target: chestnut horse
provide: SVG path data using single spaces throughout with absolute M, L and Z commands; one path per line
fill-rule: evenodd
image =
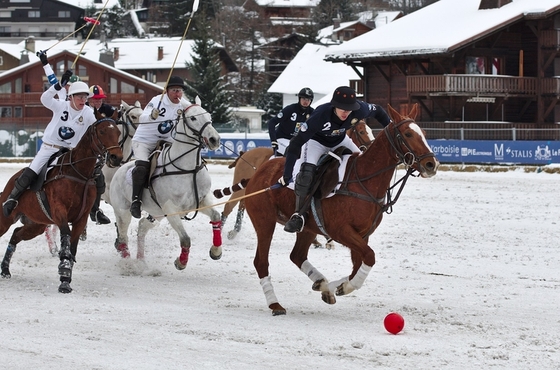
M 125 163 L 132 159 L 131 140 L 139 123 L 139 118 L 143 111 L 140 102 L 136 101 L 134 105 L 130 105 L 121 99 L 121 106 L 119 111 L 115 110 L 114 114 L 111 118 L 115 121 L 121 133 L 119 137 L 119 145 L 123 153 L 123 159 L 122 163 Z M 60 251 L 56 242 L 59 230 L 55 225 L 48 225 L 45 230 L 45 234 L 50 253 L 54 256 Z M 110 164 L 105 164 L 102 169 L 105 179 L 106 188 L 101 198 L 107 203 L 110 204 L 109 196 L 111 180 L 118 167 L 111 166 Z M 85 241 L 87 238 L 87 224 L 80 237 L 80 240 Z M 97 119 L 103 118 L 96 110 L 96 115 Z
M 234 168 L 233 184 L 237 184 L 243 179 L 249 180 L 260 166 L 271 158 L 273 154 L 273 149 L 265 147 L 259 147 L 242 153 L 227 168 Z M 222 227 L 227 218 L 232 212 L 234 207 L 239 203 L 238 209 L 234 226 L 234 229 L 230 230 L 227 235 L 228 239 L 234 239 L 237 233 L 241 230 L 245 208 L 243 199 L 238 200 L 245 195 L 245 189 L 234 191 L 226 204 L 222 213 Z M 374 139 L 369 128 L 364 121 L 358 121 L 347 133 L 352 139 L 355 144 L 363 151 L 367 148 Z M 334 249 L 334 244 L 329 240 L 326 245 L 327 249 Z M 313 240 L 313 244 L 316 248 L 321 247 L 321 243 L 317 240 Z
M 74 149 L 65 152 L 51 165 L 40 190 L 27 190 L 22 194 L 14 211 L 7 217 L 0 215 L 0 236 L 4 235 L 15 222 L 21 221 L 23 225 L 14 229 L 1 265 L 1 277 L 11 278 L 9 267 L 12 256 L 21 240 L 31 240 L 45 231 L 45 225 L 53 224 L 59 226 L 61 246 L 59 254 L 60 262 L 58 269 L 61 283 L 58 289 L 60 293 L 70 293 L 72 289 L 70 285 L 79 238 L 86 225 L 90 210 L 96 197 L 96 189 L 94 177 L 94 169 L 98 159 L 105 160 L 109 165 L 118 166 L 122 160 L 122 152 L 118 144 L 118 140 L 120 132 L 113 119 L 104 118 L 91 125 Z M 6 200 L 13 189 L 15 181 L 23 170 L 21 170 L 11 177 L 0 196 L 0 204 Z
M 332 305 L 336 302 L 335 295 L 346 295 L 361 287 L 375 262 L 375 253 L 368 245 L 368 239 L 380 223 L 384 212 L 388 211 L 396 201 L 407 179 L 416 170 L 423 177 L 428 178 L 436 174 L 439 163 L 430 148 L 421 129 L 414 121 L 419 107 L 415 104 L 408 116 L 399 115 L 390 105 L 387 110 L 393 122 L 379 133 L 374 142 L 361 155 L 353 154 L 347 164 L 345 177 L 335 195 L 312 203 L 313 214 L 305 224 L 304 230 L 298 234 L 290 256 L 291 261 L 312 280 L 312 290 L 320 291 L 324 302 Z M 276 184 L 283 173 L 285 158 L 276 158 L 263 164 L 249 182 L 246 189 L 247 194 L 258 193 L 254 196 L 245 198 L 245 205 L 257 235 L 257 247 L 254 263 L 268 306 L 274 315 L 286 314 L 286 310 L 280 304 L 274 292 L 269 273 L 269 251 L 276 223 L 284 224 L 294 212 L 295 201 L 294 191 Z M 353 268 L 349 276 L 330 283 L 308 260 L 308 251 L 311 243 L 317 234 L 325 235 L 350 249 Z M 391 181 L 398 165 L 404 165 L 407 169 L 406 175 L 392 187 Z M 401 183 L 396 195 L 392 194 L 397 183 Z M 316 221 L 315 210 L 324 216 Z

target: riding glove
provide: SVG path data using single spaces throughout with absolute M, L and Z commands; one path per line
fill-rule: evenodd
M 289 178 L 286 179 L 283 175 L 278 181 L 279 184 L 283 187 L 285 187 L 289 185 L 291 179 Z
M 156 120 L 159 116 L 160 112 L 158 108 L 153 108 L 151 113 L 150 116 L 153 119 L 151 120 Z
M 64 87 L 69 82 L 70 78 L 73 74 L 74 73 L 70 70 L 66 70 L 62 76 L 61 78 L 60 85 L 60 86 Z
M 43 51 L 41 50 L 35 54 L 40 58 L 40 59 L 42 63 L 43 67 L 44 66 L 48 64 L 49 64 L 46 53 L 46 51 Z

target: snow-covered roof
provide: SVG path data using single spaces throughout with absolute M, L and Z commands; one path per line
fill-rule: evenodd
M 130 38 L 114 39 L 105 43 L 100 42 L 98 39 L 89 39 L 86 44 L 79 43 L 74 39 L 65 40 L 57 44 L 58 40 L 35 40 L 35 51 L 49 49 L 48 56 L 58 51 L 67 50 L 77 54 L 82 50 L 83 57 L 92 60 L 98 61 L 100 52 L 107 50 L 114 51 L 114 47 L 119 49 L 119 57 L 114 63 L 116 68 L 125 70 L 136 69 L 156 68 L 161 69 L 171 68 L 177 54 L 177 58 L 174 68 L 179 69 L 186 68 L 185 63 L 192 62 L 192 49 L 194 44 L 194 40 L 184 40 L 181 44 L 181 37 L 159 37 L 155 38 L 146 38 L 142 39 Z M 25 50 L 25 41 L 21 41 L 18 45 L 20 51 L 15 56 L 19 58 L 21 50 Z M 163 46 L 163 59 L 158 61 L 158 48 Z M 0 44 L 0 49 L 8 51 L 9 44 Z M 33 55 L 29 58 L 33 61 Z
M 105 5 L 105 9 L 109 9 L 116 5 L 120 7 L 119 0 L 104 0 L 100 3 L 95 3 L 94 0 L 57 0 L 60 2 L 66 3 L 70 5 L 76 6 L 85 9 L 89 7 L 93 6 L 97 9 L 102 9 Z
M 314 7 L 318 5 L 321 0 L 254 0 L 259 6 L 264 7 Z
M 113 67 L 106 64 L 102 63 L 97 60 L 89 59 L 94 63 L 101 65 L 105 70 L 113 72 L 117 74 L 126 74 L 128 78 L 134 79 L 141 83 L 150 85 L 154 88 L 162 88 L 159 85 L 146 80 L 136 76 L 129 74 L 117 67 Z M 13 74 L 17 74 L 20 70 L 24 70 L 28 68 L 30 63 L 36 63 L 40 61 L 37 57 L 34 61 L 30 56 L 30 62 L 16 67 L 2 73 L 2 75 Z M 63 52 L 65 50 L 58 50 L 56 51 L 49 52 L 49 56 L 55 56 L 58 54 Z M 76 56 L 78 55 L 77 52 L 67 50 Z
M 292 94 L 297 94 L 300 89 L 305 86 L 309 87 L 316 93 L 330 95 L 336 87 L 349 84 L 349 80 L 359 79 L 357 73 L 349 66 L 342 64 L 335 64 L 324 61 L 325 53 L 329 51 L 333 46 L 318 45 L 309 43 L 304 46 L 270 87 L 267 92 L 273 93 Z
M 330 49 L 326 56 L 329 61 L 417 55 L 436 54 L 449 52 L 485 36 L 489 30 L 505 26 L 524 17 L 536 13 L 540 15 L 560 10 L 560 0 L 514 0 L 500 8 L 479 10 L 480 0 L 441 0 L 437 2 L 346 42 Z
M 334 25 L 331 25 L 319 30 L 317 39 L 322 43 L 327 44 L 332 42 L 331 38 L 333 33 L 351 26 L 360 22 L 366 24 L 373 17 L 375 18 L 373 20 L 376 28 L 383 26 L 391 22 L 397 18 L 401 12 L 397 11 L 380 11 L 374 16 L 374 13 L 371 11 L 367 11 L 358 14 L 359 18 L 357 20 L 345 22 L 341 22 L 338 28 L 334 29 Z

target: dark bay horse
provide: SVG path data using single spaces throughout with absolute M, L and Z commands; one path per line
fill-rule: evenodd
M 380 132 L 373 143 L 361 155 L 353 154 L 348 163 L 345 176 L 339 189 L 335 195 L 314 203 L 318 212 L 322 212 L 322 222 L 316 222 L 314 216 L 310 216 L 302 232 L 297 234 L 297 239 L 290 255 L 291 261 L 312 280 L 312 290 L 321 292 L 323 301 L 329 304 L 336 303 L 335 295 L 346 295 L 361 287 L 375 262 L 375 253 L 368 245 L 368 239 L 380 223 L 384 212 L 390 209 L 398 197 L 408 177 L 416 170 L 422 177 L 429 178 L 436 174 L 439 163 L 430 148 L 421 129 L 414 121 L 419 106 L 415 105 L 407 116 L 401 115 L 389 106 L 388 112 L 393 122 Z M 245 205 L 257 235 L 257 247 L 254 263 L 268 306 L 274 315 L 286 314 L 286 310 L 280 304 L 274 292 L 269 273 L 269 251 L 276 223 L 284 224 L 294 212 L 295 202 L 294 192 L 287 188 L 278 188 L 277 181 L 282 176 L 285 158 L 276 158 L 263 164 L 249 182 L 246 189 L 247 194 L 260 193 L 254 196 L 245 198 Z M 318 233 L 327 236 L 350 249 L 353 268 L 349 276 L 331 282 L 308 261 L 308 251 L 311 243 Z M 398 165 L 403 165 L 407 168 L 406 175 L 392 187 L 391 181 Z M 401 184 L 395 197 L 392 193 L 397 183 Z
M 233 184 L 238 184 L 244 179 L 249 180 L 260 166 L 271 158 L 273 154 L 272 148 L 264 147 L 258 147 L 246 152 L 242 152 L 227 168 L 234 168 Z M 244 199 L 238 200 L 245 195 L 245 188 L 237 191 L 233 191 L 228 201 L 225 205 L 222 214 L 222 226 L 237 204 L 239 204 L 235 222 L 234 229 L 229 231 L 227 234 L 228 239 L 234 239 L 237 234 L 241 229 L 245 210 Z M 374 138 L 365 121 L 359 121 L 346 133 L 350 136 L 355 144 L 363 151 L 370 145 Z M 326 246 L 328 250 L 334 248 L 334 244 L 328 240 Z M 321 247 L 321 243 L 317 240 L 312 243 L 317 247 Z
M 61 283 L 58 290 L 62 293 L 70 293 L 72 289 L 70 285 L 79 238 L 86 225 L 90 210 L 96 197 L 96 189 L 94 177 L 94 169 L 98 159 L 103 158 L 109 165 L 118 166 L 122 160 L 122 152 L 118 144 L 118 140 L 120 132 L 113 119 L 104 118 L 91 125 L 75 148 L 59 156 L 52 164 L 40 189 L 36 191 L 30 190 L 25 191 L 20 198 L 17 206 L 8 218 L 0 214 L 0 236 L 4 235 L 14 222 L 21 221 L 23 225 L 14 229 L 1 265 L 1 277 L 11 278 L 9 267 L 12 256 L 20 241 L 32 239 L 45 231 L 45 225 L 53 224 L 59 226 L 61 246 L 59 254 L 60 262 L 58 269 Z M 5 201 L 13 188 L 15 181 L 23 170 L 21 170 L 11 177 L 0 196 L 0 204 Z

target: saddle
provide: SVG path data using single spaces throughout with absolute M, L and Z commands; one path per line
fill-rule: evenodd
M 52 154 L 46 163 L 42 168 L 38 175 L 36 180 L 29 186 L 30 190 L 36 192 L 42 189 L 45 182 L 48 171 L 52 168 L 51 164 L 71 149 L 65 148 L 60 148 L 56 153 Z
M 146 183 L 144 187 L 151 188 L 151 180 L 156 170 L 158 164 L 158 160 L 164 149 L 171 146 L 171 143 L 163 140 L 159 140 L 156 145 L 156 146 L 152 152 L 149 157 L 150 164 L 150 168 L 148 176 L 147 185 Z
M 318 161 L 311 193 L 315 199 L 322 199 L 328 196 L 336 187 L 339 181 L 339 176 L 338 172 L 341 162 L 341 157 L 344 155 L 351 155 L 352 151 L 345 147 L 339 147 L 334 151 L 323 155 Z

